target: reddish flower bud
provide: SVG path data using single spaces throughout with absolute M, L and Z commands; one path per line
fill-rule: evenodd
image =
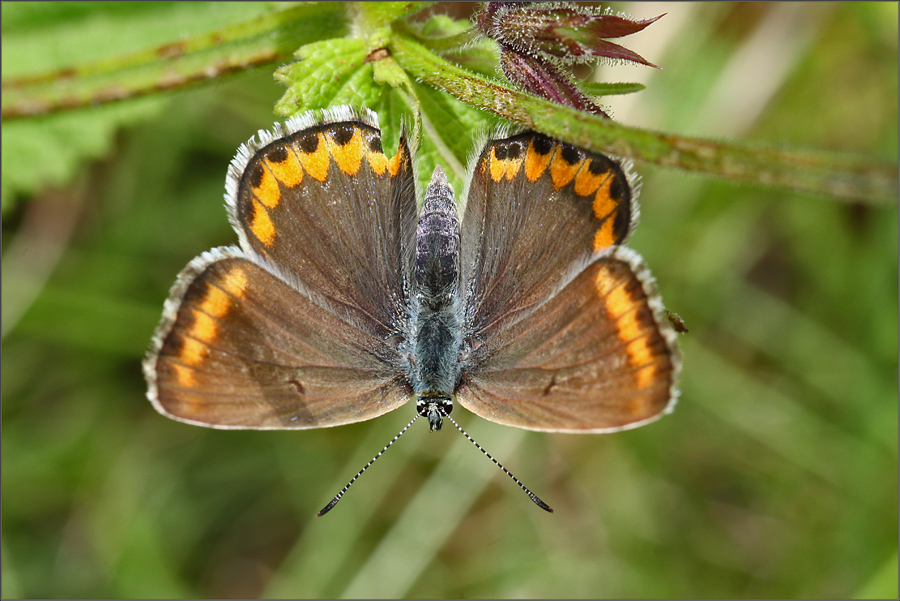
M 623 37 L 640 31 L 663 16 L 638 21 L 615 15 L 595 7 L 574 4 L 490 2 L 476 17 L 476 25 L 481 32 L 502 44 L 522 53 L 542 55 L 566 63 L 583 62 L 596 58 L 606 58 L 634 62 L 648 66 L 656 66 L 630 50 L 605 39 Z
M 548 62 L 535 59 L 527 55 L 509 51 L 501 45 L 500 58 L 500 64 L 508 80 L 525 91 L 552 101 L 558 104 L 601 115 L 608 118 L 606 113 L 575 85 L 572 79 L 555 66 Z
M 596 103 L 576 86 L 565 66 L 598 58 L 628 61 L 655 67 L 636 53 L 605 39 L 622 37 L 640 31 L 662 16 L 642 21 L 637 21 L 592 7 L 568 3 L 542 3 L 488 2 L 475 16 L 475 28 L 484 35 L 496 41 L 500 49 L 500 64 L 508 80 L 526 91 L 560 104 L 609 117 Z

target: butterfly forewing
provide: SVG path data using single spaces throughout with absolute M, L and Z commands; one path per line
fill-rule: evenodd
M 150 397 L 159 411 L 175 419 L 208 426 L 232 428 L 307 428 L 339 425 L 373 418 L 400 406 L 410 398 L 411 392 L 403 377 L 379 356 L 392 352 L 385 341 L 331 313 L 255 263 L 244 258 L 239 249 L 222 249 L 206 253 L 191 263 L 178 279 L 145 369 L 150 386 Z
M 286 127 L 299 130 L 273 140 L 264 139 L 237 155 L 229 174 L 229 213 L 241 239 L 242 247 L 273 263 L 287 277 L 314 293 L 320 301 L 351 320 L 362 322 L 384 338 L 396 334 L 405 318 L 406 289 L 413 262 L 416 206 L 411 156 L 403 139 L 393 159 L 384 154 L 376 118 L 356 116 L 352 121 L 318 124 L 300 118 Z M 334 118 L 352 116 L 336 111 Z
M 473 170 L 461 226 L 461 254 L 462 290 L 467 296 L 466 319 L 473 335 L 481 341 L 489 341 L 496 331 L 531 311 L 567 278 L 573 262 L 580 259 L 586 262 L 591 256 L 625 240 L 630 231 L 635 213 L 631 188 L 620 165 L 604 156 L 584 151 L 533 132 L 527 132 L 507 138 L 489 141 L 479 156 Z

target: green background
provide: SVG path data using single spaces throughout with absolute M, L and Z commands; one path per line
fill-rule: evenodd
M 643 178 L 642 221 L 629 245 L 645 256 L 668 306 L 686 321 L 682 398 L 674 414 L 639 430 L 604 436 L 547 435 L 504 428 L 459 411 L 453 415 L 481 444 L 557 511 L 546 515 L 453 429 L 433 434 L 418 423 L 360 480 L 331 514 L 318 520 L 313 514 L 413 416 L 410 406 L 368 423 L 306 432 L 222 432 L 182 425 L 159 416 L 146 401 L 140 363 L 175 275 L 192 257 L 214 246 L 236 242 L 221 204 L 226 167 L 238 145 L 273 121 L 272 106 L 284 91 L 266 67 L 191 90 L 62 115 L 3 123 L 2 597 L 896 597 L 897 593 L 898 211 L 721 182 L 637 164 Z M 603 81 L 644 81 L 648 89 L 635 95 L 605 99 L 614 117 L 624 123 L 686 135 L 739 139 L 897 158 L 897 3 L 615 4 L 639 19 L 669 13 L 625 44 L 665 70 L 609 64 L 598 69 Z M 262 5 L 66 4 L 48 6 L 2 3 L 3 79 L 142 49 L 240 21 L 270 9 Z

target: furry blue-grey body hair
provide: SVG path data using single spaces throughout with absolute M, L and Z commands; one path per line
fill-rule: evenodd
M 412 317 L 414 337 L 411 352 L 410 381 L 419 400 L 435 397 L 452 397 L 460 372 L 460 348 L 462 337 L 459 285 L 459 223 L 454 195 L 443 171 L 437 167 L 426 192 L 416 231 L 415 279 Z

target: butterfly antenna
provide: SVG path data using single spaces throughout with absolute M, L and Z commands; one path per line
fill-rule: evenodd
M 317 513 L 317 517 L 321 517 L 330 511 L 340 501 L 342 497 L 350 487 L 377 459 L 388 450 L 388 448 L 402 436 L 420 416 L 417 414 L 400 432 L 359 471 L 325 507 Z
M 529 497 L 536 505 L 548 512 L 553 513 L 554 511 L 550 506 L 545 503 L 524 485 L 510 472 L 473 439 L 470 435 L 468 435 L 450 415 L 445 415 L 464 436 L 518 485 Z

